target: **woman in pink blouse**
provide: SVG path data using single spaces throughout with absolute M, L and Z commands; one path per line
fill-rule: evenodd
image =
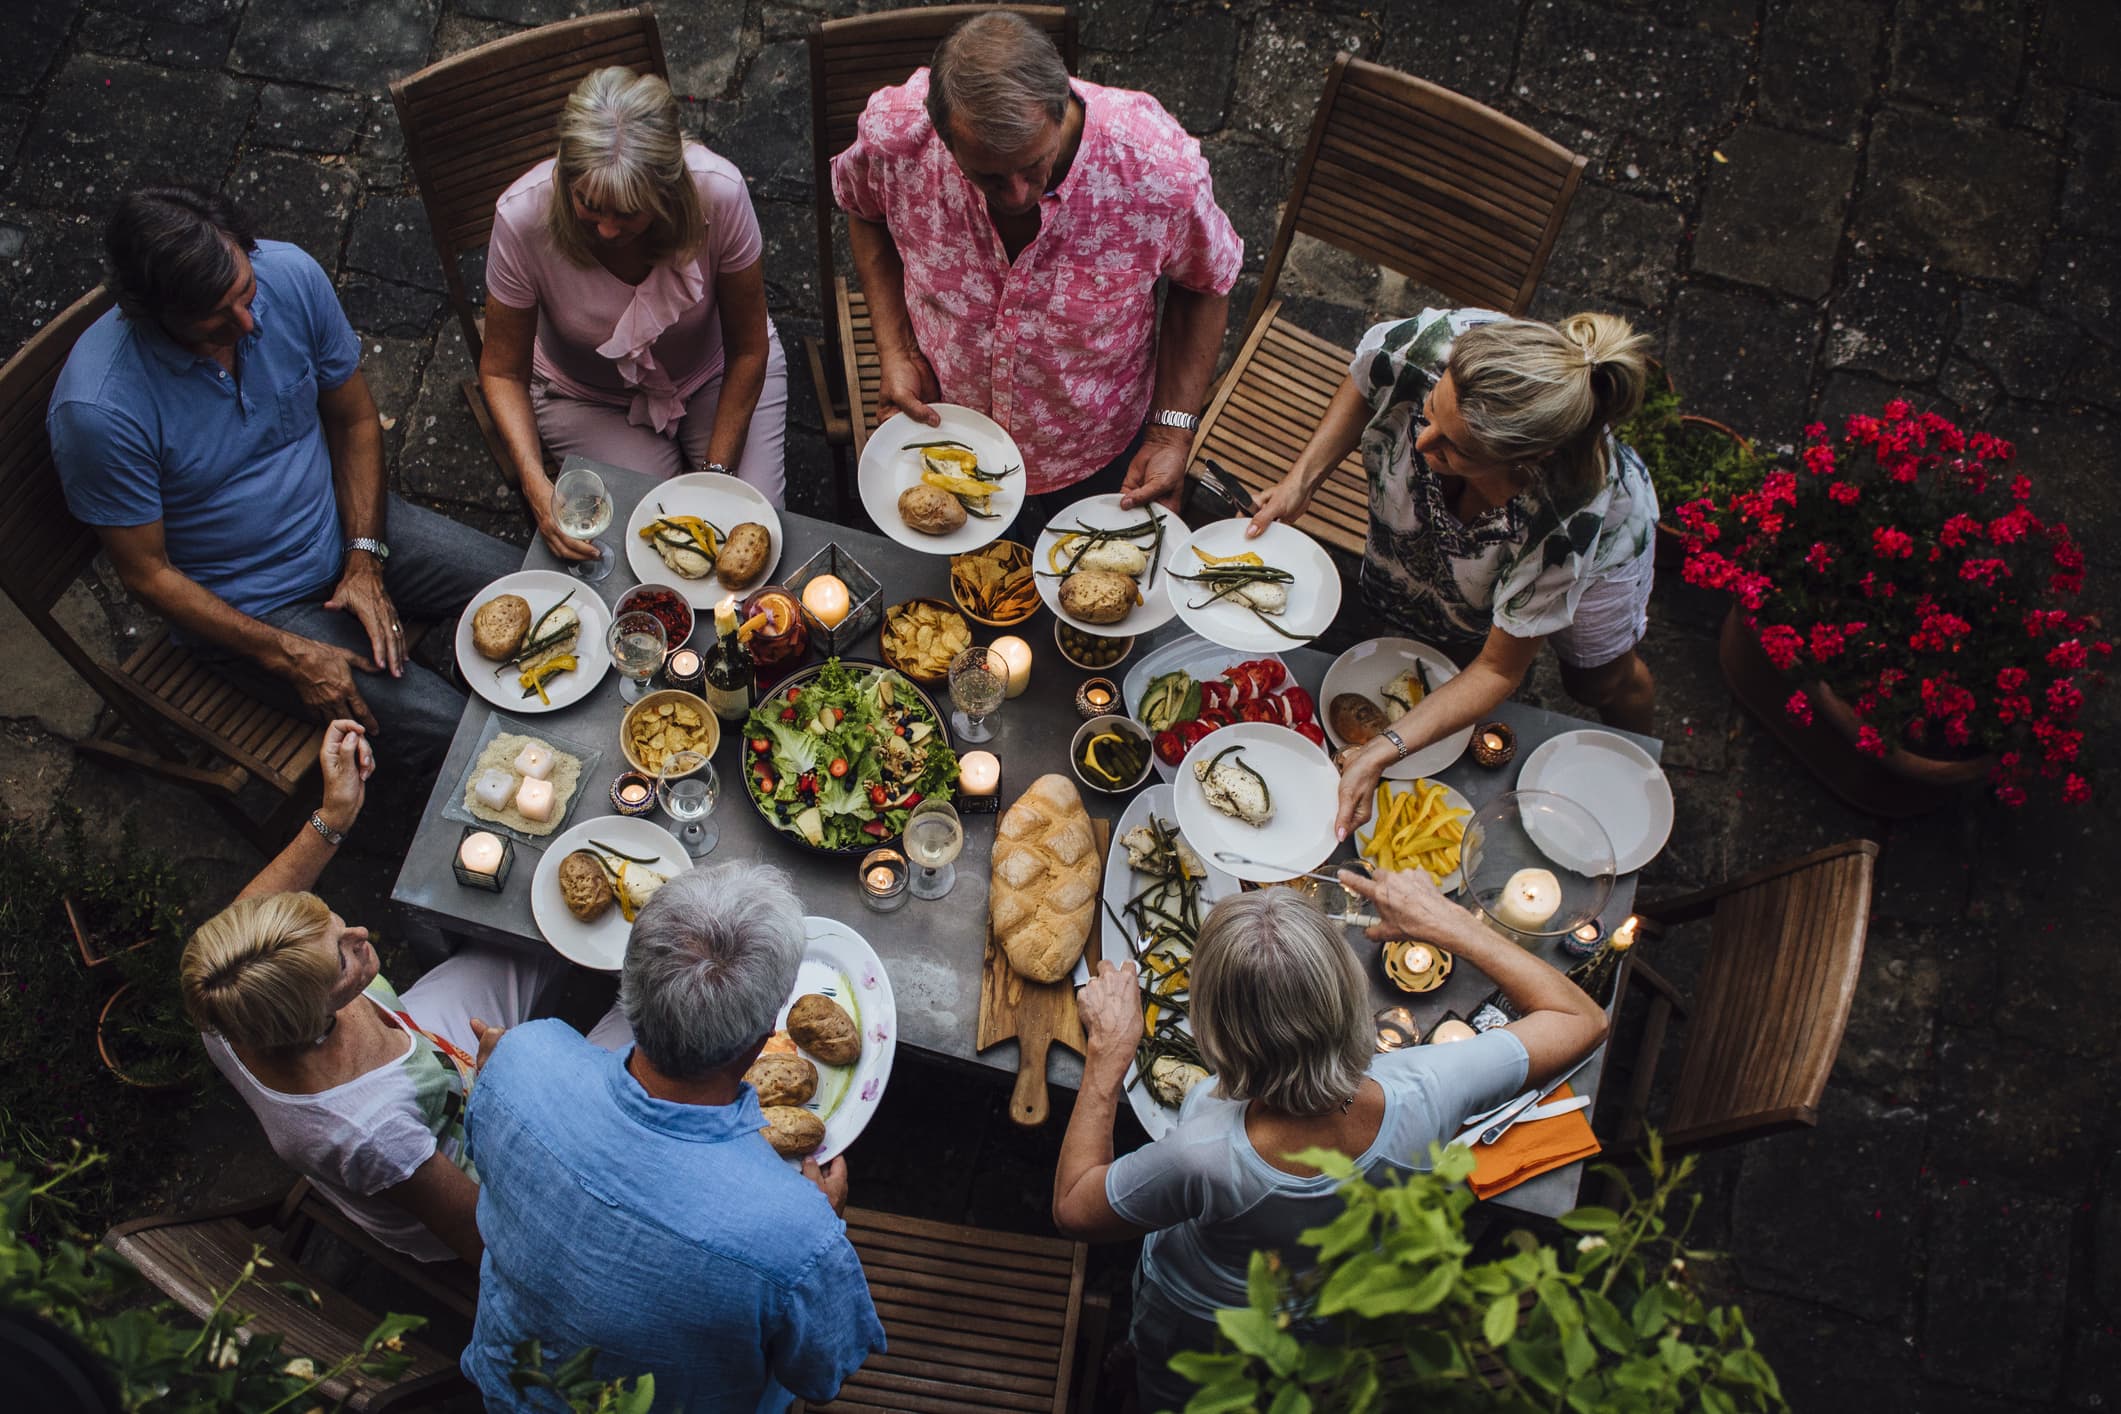
M 559 531 L 542 459 L 577 454 L 665 478 L 689 471 L 728 471 L 782 503 L 786 386 L 785 359 L 767 316 L 759 227 L 741 175 L 730 162 L 683 137 L 678 107 L 663 79 L 612 66 L 590 74 L 575 90 L 560 120 L 557 156 L 524 173 L 499 199 L 487 260 L 487 319 L 479 379 L 531 513 L 546 544 L 565 560 L 593 559 L 592 547 Z

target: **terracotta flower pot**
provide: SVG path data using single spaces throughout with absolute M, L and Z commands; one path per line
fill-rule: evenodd
M 1996 763 L 1992 756 L 1964 759 L 1929 758 L 1897 747 L 1882 759 L 1861 752 L 1854 746 L 1859 726 L 1853 710 L 1821 682 L 1804 685 L 1814 704 L 1814 719 L 1808 726 L 1790 718 L 1785 707 L 1793 689 L 1790 679 L 1777 669 L 1735 608 L 1724 618 L 1719 641 L 1719 660 L 1726 680 L 1737 699 L 1803 762 L 1832 793 L 1856 809 L 1886 818 L 1907 818 L 1963 801 L 1969 789 L 1986 778 Z
M 1660 518 L 1655 527 L 1654 567 L 1659 570 L 1676 571 L 1683 569 L 1685 559 L 1685 544 L 1681 528 Z M 1682 427 L 1722 436 L 1748 452 L 1752 447 L 1752 441 L 1720 421 L 1696 414 L 1682 413 L 1679 420 Z M 1672 512 L 1672 507 L 1659 506 L 1660 517 Z
M 134 982 L 127 982 L 109 997 L 99 1015 L 96 1028 L 96 1038 L 99 1055 L 106 1068 L 113 1076 L 126 1085 L 149 1091 L 169 1090 L 182 1087 L 188 1082 L 181 1077 L 158 1080 L 138 1078 L 124 1069 L 114 1054 L 112 1042 L 126 1025 L 125 1009 L 128 1005 L 137 1006 L 141 996 Z

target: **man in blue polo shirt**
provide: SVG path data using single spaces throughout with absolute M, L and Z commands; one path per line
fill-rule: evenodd
M 377 410 L 359 368 L 359 343 L 322 268 L 296 245 L 254 239 L 247 220 L 225 197 L 190 188 L 150 188 L 124 197 L 105 228 L 106 254 L 118 303 L 82 335 L 54 387 L 47 423 L 70 510 L 96 529 L 124 585 L 219 669 L 264 697 L 318 716 L 358 719 L 411 771 L 431 769 L 445 752 L 465 702 L 460 690 L 407 658 L 403 618 L 448 618 L 488 582 L 520 566 L 520 551 L 387 493 Z

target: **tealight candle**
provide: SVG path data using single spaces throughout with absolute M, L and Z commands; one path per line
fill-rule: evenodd
M 959 783 L 962 794 L 966 796 L 992 796 L 997 791 L 999 780 L 999 761 L 993 753 L 985 751 L 970 751 L 959 757 Z
M 847 585 L 838 576 L 827 574 L 818 576 L 809 581 L 802 593 L 802 604 L 826 628 L 835 628 L 845 619 L 851 608 L 851 600 Z
M 480 831 L 465 836 L 460 845 L 458 860 L 466 870 L 479 875 L 492 875 L 498 872 L 503 853 L 501 838 L 489 832 Z
M 543 781 L 551 777 L 555 764 L 555 755 L 551 748 L 533 742 L 523 748 L 513 763 L 513 768 L 517 774 L 532 780 Z
M 1552 871 L 1542 868 L 1524 868 L 1513 874 L 1503 888 L 1492 911 L 1495 920 L 1507 928 L 1527 932 L 1535 931 L 1550 920 L 1562 905 L 1561 883 Z
M 1116 687 L 1109 678 L 1095 677 L 1086 681 L 1078 690 L 1075 700 L 1075 706 L 1079 716 L 1086 720 L 1112 712 L 1118 696 Z
M 686 690 L 697 691 L 701 684 L 704 672 L 704 663 L 699 651 L 684 647 L 672 653 L 666 662 L 664 675 L 672 687 Z
M 1023 639 L 1013 636 L 1005 636 L 994 641 L 990 649 L 1002 658 L 1008 669 L 1006 696 L 1014 699 L 1027 689 L 1032 666 L 1032 650 Z
M 1446 1044 L 1471 1039 L 1477 1034 L 1474 1029 L 1465 1022 L 1456 1018 L 1447 1018 L 1432 1029 L 1429 1039 L 1431 1044 Z
M 1404 966 L 1407 971 L 1418 976 L 1429 972 L 1435 964 L 1435 955 L 1428 946 L 1421 944 L 1413 944 L 1406 949 L 1404 956 Z
M 908 896 L 910 872 L 905 856 L 896 850 L 886 847 L 872 850 L 862 859 L 858 875 L 858 884 L 864 904 L 875 912 L 890 912 L 902 906 Z
M 527 819 L 541 822 L 551 819 L 555 803 L 555 788 L 550 780 L 527 776 L 517 790 L 515 804 L 517 811 Z
M 612 806 L 620 814 L 626 816 L 640 816 L 649 813 L 656 804 L 654 780 L 644 773 L 629 771 L 621 774 L 614 780 L 610 794 Z
M 1376 1026 L 1376 1050 L 1381 1053 L 1387 1053 L 1419 1042 L 1419 1031 L 1412 1013 L 1402 1005 L 1383 1009 L 1376 1013 L 1373 1019 Z
M 1477 762 L 1483 766 L 1493 768 L 1505 765 L 1513 758 L 1515 749 L 1514 731 L 1506 723 L 1495 721 L 1479 727 L 1470 741 L 1471 752 Z
M 1600 950 L 1605 938 L 1604 927 L 1594 918 L 1572 930 L 1560 939 L 1560 946 L 1567 955 L 1578 959 L 1591 957 Z

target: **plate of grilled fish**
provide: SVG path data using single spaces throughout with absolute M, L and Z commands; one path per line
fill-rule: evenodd
M 544 713 L 572 705 L 593 691 L 611 664 L 606 639 L 610 613 L 593 588 L 565 573 L 530 569 L 502 577 L 481 590 L 458 620 L 455 641 L 457 667 L 466 684 L 490 703 L 514 713 Z
M 733 476 L 717 473 L 694 473 L 671 478 L 643 495 L 629 519 L 624 543 L 628 562 L 640 582 L 667 585 L 680 591 L 700 616 L 709 614 L 717 602 L 733 593 L 741 595 L 769 581 L 782 553 L 783 537 L 779 516 L 762 492 Z
M 1192 747 L 1179 768 L 1173 789 L 1179 829 L 1200 855 L 1241 879 L 1262 883 L 1283 881 L 1316 868 L 1335 852 L 1334 823 L 1340 777 L 1323 750 L 1289 727 L 1242 721 L 1209 734 Z
M 1330 626 L 1341 604 L 1341 578 L 1332 560 L 1316 540 L 1284 523 L 1274 522 L 1257 538 L 1246 538 L 1247 519 L 1234 518 L 1202 525 L 1172 554 L 1164 585 L 1177 615 L 1193 632 L 1217 644 L 1249 653 L 1275 652 L 1307 643 Z

